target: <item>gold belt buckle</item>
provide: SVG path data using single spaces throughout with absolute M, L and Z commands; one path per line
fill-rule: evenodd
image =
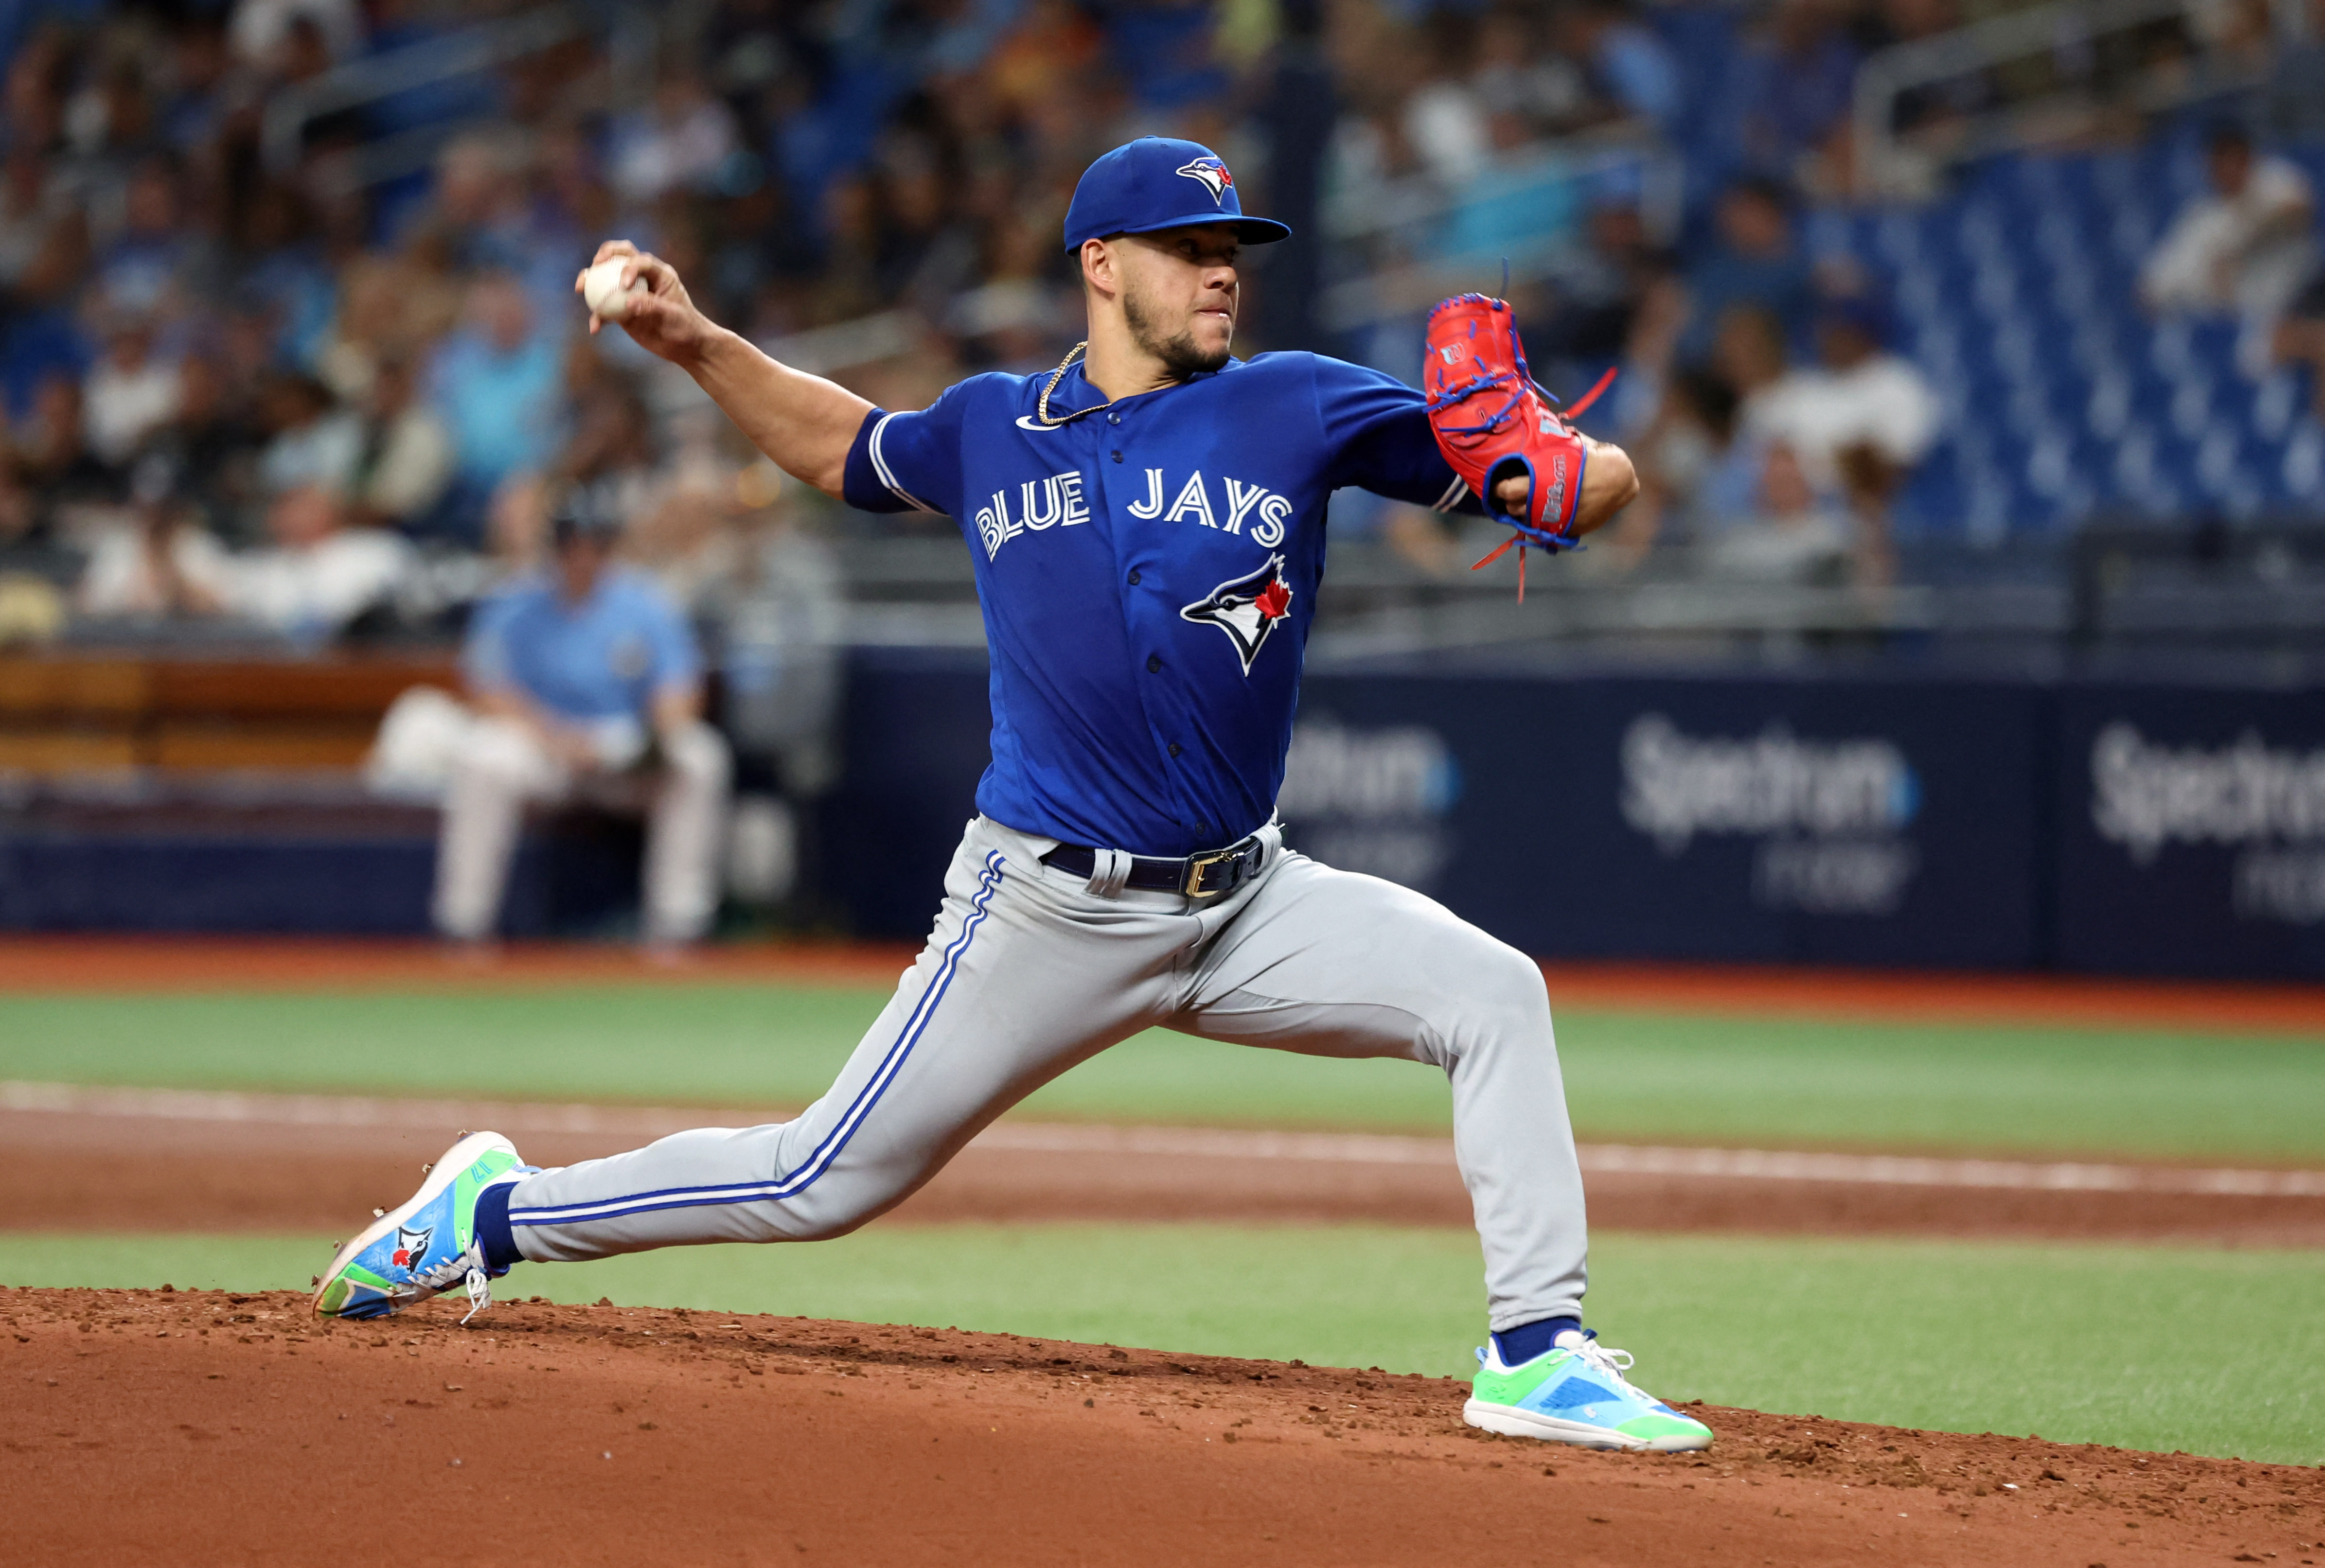
M 1238 852 L 1235 847 L 1226 850 L 1189 857 L 1188 870 L 1182 884 L 1182 895 L 1194 899 L 1203 899 L 1218 896 L 1220 890 L 1206 890 L 1203 885 L 1206 872 L 1212 866 L 1235 858 Z

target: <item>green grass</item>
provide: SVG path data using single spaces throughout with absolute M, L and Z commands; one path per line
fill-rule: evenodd
M 1574 1118 L 1586 1137 L 2303 1161 L 2325 1156 L 2325 1039 L 2125 1029 L 1852 1023 L 1574 1010 L 1561 1013 L 1560 1039 Z M 98 1083 L 699 1102 L 803 1103 L 822 1090 L 884 999 L 865 988 L 708 983 L 688 988 L 608 985 L 500 992 L 0 996 L 0 1077 Z M 1449 1099 L 1440 1075 L 1412 1064 L 1308 1060 L 1153 1031 L 1100 1056 L 1036 1094 L 1026 1111 L 1057 1118 L 1431 1130 L 1449 1125 Z
M 1953 1431 L 1989 1431 L 2306 1463 L 2325 1462 L 2325 1254 L 2082 1246 L 1616 1235 L 1596 1241 L 1591 1320 L 1608 1341 L 1637 1354 L 1641 1383 L 1663 1396 Z M 927 1324 L 1442 1375 L 1467 1372 L 1479 1330 L 1479 1264 L 1473 1238 L 1453 1232 L 1383 1228 L 1025 1225 L 875 1229 L 816 1247 L 680 1249 L 576 1266 L 522 1268 L 502 1287 L 576 1303 L 597 1300 Z M 301 1287 L 327 1254 L 320 1239 L 184 1236 L 93 1238 L 0 1234 L 0 1284 L 255 1288 Z

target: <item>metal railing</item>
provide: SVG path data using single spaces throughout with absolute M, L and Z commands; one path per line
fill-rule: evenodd
M 658 32 L 654 13 L 643 6 L 625 6 L 608 26 L 602 15 L 577 0 L 563 0 L 340 66 L 275 93 L 266 103 L 262 125 L 262 155 L 269 172 L 283 178 L 299 168 L 305 157 L 307 131 L 316 122 L 410 92 L 490 70 L 606 28 L 609 35 L 614 97 L 617 102 L 638 101 L 649 91 Z M 424 125 L 360 144 L 339 160 L 330 177 L 345 188 L 359 188 L 397 178 L 426 165 L 448 140 L 477 123 L 473 119 Z
M 1882 51 L 1866 59 L 1856 78 L 1853 113 L 1858 175 L 1866 193 L 1909 196 L 1922 193 L 1946 164 L 2087 132 L 2108 107 L 2152 113 L 2256 85 L 2265 71 L 2216 51 L 2202 51 L 2183 69 L 2157 65 L 2126 73 L 2105 95 L 2095 90 L 2094 73 L 2072 63 L 2104 38 L 2176 20 L 2187 20 L 2191 37 L 2201 37 L 2190 0 L 2053 0 Z M 2059 88 L 1960 117 L 1941 139 L 1916 138 L 1896 127 L 1898 106 L 1906 95 L 2018 62 L 2042 60 L 2069 62 Z M 2300 6 L 2272 5 L 2273 26 L 2280 40 L 2301 35 Z
M 1342 332 L 1425 310 L 1449 294 L 1494 284 L 1505 260 L 1513 282 L 1533 281 L 1557 275 L 1571 260 L 1572 226 L 1548 232 L 1469 235 L 1473 218 L 1525 208 L 1528 198 L 1567 187 L 1569 216 L 1588 210 L 1582 193 L 1589 182 L 1619 172 L 1635 181 L 1650 233 L 1665 241 L 1677 231 L 1684 196 L 1683 165 L 1666 149 L 1647 141 L 1576 138 L 1516 149 L 1494 160 L 1476 180 L 1452 189 L 1423 174 L 1337 193 L 1320 217 L 1340 275 L 1325 285 L 1319 301 L 1319 319 L 1329 331 Z

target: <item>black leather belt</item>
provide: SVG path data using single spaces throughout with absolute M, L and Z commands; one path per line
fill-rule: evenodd
M 1124 887 L 1146 890 L 1177 892 L 1192 899 L 1209 899 L 1233 892 L 1257 873 L 1265 861 L 1266 842 L 1255 834 L 1223 849 L 1177 859 L 1133 857 Z M 1088 878 L 1097 867 L 1096 851 L 1088 846 L 1061 844 L 1042 857 L 1042 863 L 1075 876 Z

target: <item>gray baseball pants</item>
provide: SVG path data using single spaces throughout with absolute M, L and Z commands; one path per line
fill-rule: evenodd
M 1456 1152 L 1483 1244 L 1492 1329 L 1579 1314 L 1587 1254 L 1584 1200 L 1542 978 L 1535 964 L 1419 894 L 1382 880 L 1333 870 L 1283 848 L 1274 827 L 1264 868 L 1233 894 L 1208 901 L 1141 890 L 1112 892 L 1040 862 L 1053 844 L 980 817 L 971 823 L 948 872 L 944 902 L 929 942 L 827 1094 L 789 1123 L 681 1131 L 635 1151 L 543 1172 L 514 1185 L 507 1210 L 517 1248 L 529 1260 L 575 1260 L 680 1244 L 820 1240 L 846 1234 L 903 1201 L 992 1121 L 1044 1083 L 1133 1034 L 1156 1025 L 1209 1038 L 1324 1056 L 1408 1058 L 1440 1067 L 1451 1082 Z

